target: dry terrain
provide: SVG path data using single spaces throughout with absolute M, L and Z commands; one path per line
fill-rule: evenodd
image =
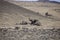
M 60 40 L 60 4 L 48 3 L 47 1 L 46 3 L 42 2 L 15 2 L 11 1 L 13 2 L 1 1 L 0 4 L 0 40 Z M 48 15 L 45 14 L 48 13 Z
M 30 22 L 29 19 L 29 18 L 32 19 L 36 19 L 40 22 L 42 26 L 38 26 L 37 29 L 38 27 L 41 28 L 52 28 L 50 27 L 54 28 L 57 27 L 55 28 L 60 28 L 59 25 L 60 27 L 60 4 L 49 3 L 37 2 L 13 2 L 13 1 L 9 3 L 7 2 L 3 3 L 5 2 L 1 2 L 2 6 L 1 4 L 0 7 L 1 11 L 0 9 L 1 14 L 0 12 L 1 16 L 0 14 L 1 18 L 0 16 L 1 20 L 0 18 L 1 23 L 0 21 L 1 28 L 3 25 L 3 27 L 7 26 L 5 27 L 10 26 L 17 26 L 14 24 L 19 23 L 22 21 L 25 21 Z M 46 17 L 45 13 L 48 12 L 48 14 L 53 15 L 51 16 Z M 27 25 L 31 28 L 30 26 L 33 26 L 31 25 Z M 19 26 L 23 26 L 21 25 L 16 25 Z M 25 26 L 27 26 L 26 24 Z

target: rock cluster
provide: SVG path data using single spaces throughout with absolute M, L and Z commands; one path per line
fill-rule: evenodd
M 27 24 L 30 24 L 31 25 L 41 26 L 41 23 L 39 22 L 39 20 L 36 19 L 29 19 L 29 22 L 26 21 L 23 21 L 21 23 L 16 23 L 16 25 L 27 25 Z M 29 23 L 30 22 L 30 23 Z

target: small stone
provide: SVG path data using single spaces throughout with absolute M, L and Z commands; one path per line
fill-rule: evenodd
M 15 27 L 15 30 L 19 30 L 21 28 L 19 27 Z

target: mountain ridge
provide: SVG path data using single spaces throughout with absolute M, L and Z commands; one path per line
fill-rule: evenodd
M 40 0 L 37 2 L 45 2 L 56 3 L 60 4 L 60 2 L 55 1 L 45 0 Z

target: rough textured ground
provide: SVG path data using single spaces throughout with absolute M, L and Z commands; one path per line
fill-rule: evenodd
M 48 3 L 43 3 L 37 2 L 39 3 L 35 2 L 12 2 L 0 1 L 0 40 L 60 40 L 60 4 Z M 40 25 L 40 26 L 35 25 L 31 25 L 29 19 L 29 18 L 33 20 L 36 19 L 37 19 Z M 45 13 L 47 12 L 51 15 L 53 16 L 46 16 Z M 19 23 L 24 23 L 22 21 L 29 23 L 27 24 L 22 25 Z M 19 28 L 16 28 L 17 27 Z
M 5 28 L 0 28 L 0 40 L 60 40 L 60 29 L 40 29 L 34 28 L 30 29 L 26 28 L 22 28 L 21 30 L 13 29 L 9 28 L 11 29 L 7 28 L 9 29 Z

